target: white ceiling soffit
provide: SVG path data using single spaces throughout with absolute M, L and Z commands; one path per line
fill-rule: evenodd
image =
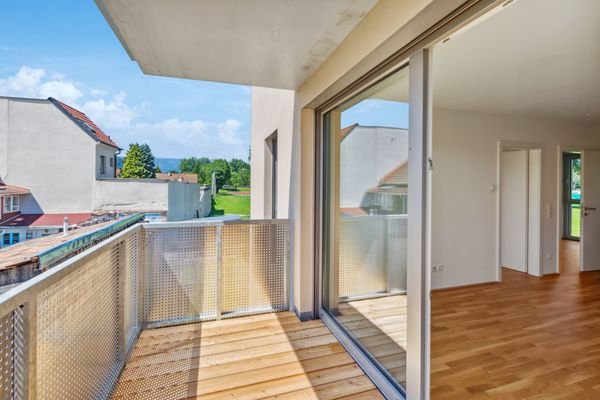
M 353 29 L 375 4 L 375 0 L 126 0 L 95 0 L 132 59 L 136 61 L 145 74 L 289 89 L 296 89 L 312 74 Z
M 436 45 L 433 55 L 433 100 L 436 107 L 464 110 L 585 121 L 600 120 L 600 0 L 518 0 L 507 6 L 501 11 L 467 30 L 450 37 L 450 41 Z

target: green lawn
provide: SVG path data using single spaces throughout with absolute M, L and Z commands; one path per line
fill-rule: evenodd
M 248 188 L 240 188 L 236 190 L 221 190 L 217 193 L 214 205 L 210 215 L 213 216 L 233 214 L 240 215 L 244 219 L 250 219 L 250 194 L 245 194 L 251 190 Z
M 573 205 L 572 207 L 571 222 L 571 232 L 572 236 L 576 237 L 580 237 L 580 205 Z

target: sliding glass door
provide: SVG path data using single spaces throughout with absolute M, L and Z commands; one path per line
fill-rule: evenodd
M 402 390 L 406 385 L 407 314 L 407 257 L 409 137 L 408 129 L 409 111 L 409 67 L 404 67 L 324 115 L 323 144 L 322 255 L 323 309 L 352 339 L 394 385 Z

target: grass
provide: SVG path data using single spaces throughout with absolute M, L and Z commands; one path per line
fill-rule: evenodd
M 237 194 L 240 192 L 249 192 L 251 188 L 239 188 L 232 190 L 221 190 L 217 193 L 210 216 L 229 215 L 233 214 L 236 215 L 240 215 L 244 219 L 250 219 L 250 195 L 244 194 Z
M 571 210 L 571 235 L 574 237 L 580 237 L 580 211 L 581 213 L 580 205 L 573 205 Z

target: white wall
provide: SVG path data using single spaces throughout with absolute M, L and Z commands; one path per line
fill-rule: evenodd
M 51 103 L 44 100 L 10 99 L 0 97 L 0 178 L 6 183 L 31 189 L 32 196 L 28 196 L 21 206 L 22 213 L 31 213 L 88 212 L 92 210 L 95 169 L 95 141 L 84 132 Z
M 138 180 L 130 179 L 107 179 L 96 181 L 94 204 L 94 210 L 111 211 L 111 210 L 128 211 L 167 212 L 169 203 L 169 182 L 150 179 L 142 179 Z
M 408 131 L 404 129 L 381 127 L 375 127 L 357 126 L 341 141 L 340 148 L 340 206 L 350 208 L 359 207 L 363 198 L 368 190 L 377 186 L 383 177 L 408 159 Z
M 94 209 L 100 211 L 116 211 L 167 212 L 167 221 L 179 221 L 208 216 L 210 212 L 210 197 L 209 190 L 201 188 L 200 185 L 174 181 L 167 181 L 151 179 L 102 179 L 97 181 L 95 192 Z
M 443 264 L 445 270 L 432 274 L 432 289 L 494 281 L 496 277 L 497 265 L 496 232 L 497 193 L 489 190 L 490 185 L 497 184 L 498 141 L 542 143 L 542 196 L 543 214 L 541 234 L 542 260 L 542 272 L 546 274 L 555 272 L 557 252 L 557 225 L 558 173 L 559 167 L 558 146 L 600 146 L 600 127 L 566 122 L 448 110 L 435 108 L 433 116 L 433 157 L 434 161 L 432 203 L 432 264 Z M 545 214 L 548 206 L 551 210 L 550 218 Z
M 179 221 L 192 219 L 207 216 L 210 212 L 210 190 L 201 188 L 199 184 L 191 184 L 183 182 L 171 181 L 168 185 L 168 204 L 167 221 Z
M 114 148 L 102 143 L 96 143 L 96 178 L 102 179 L 103 178 L 114 178 L 115 176 L 116 163 L 115 160 L 117 150 Z M 104 175 L 100 173 L 100 166 L 101 168 L 100 157 L 105 155 L 106 159 L 106 167 Z M 111 168 L 111 158 L 113 163 Z
M 267 146 L 266 140 L 276 131 L 278 140 L 277 206 L 278 218 L 288 218 L 290 206 L 289 202 L 291 185 L 292 145 L 294 118 L 295 92 L 290 90 L 262 88 L 254 87 L 252 91 L 251 166 L 251 218 L 256 219 L 271 218 L 271 182 L 270 178 L 271 170 L 271 161 L 270 151 Z

